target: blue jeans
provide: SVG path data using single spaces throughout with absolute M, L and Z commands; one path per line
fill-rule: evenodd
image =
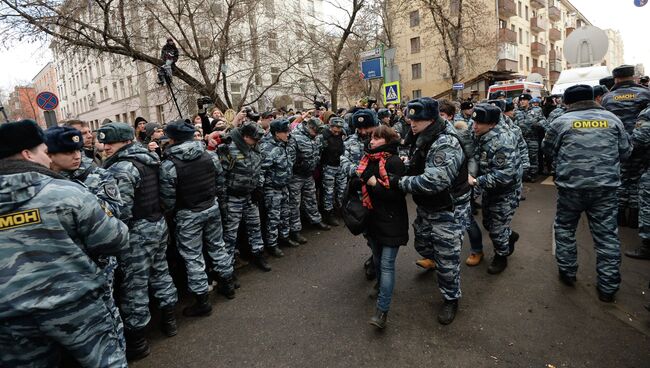
M 376 241 L 369 239 L 373 255 L 373 261 L 375 266 L 377 277 L 379 281 L 379 292 L 377 300 L 377 309 L 383 312 L 387 312 L 389 309 L 392 297 L 395 280 L 395 261 L 399 248 L 400 247 L 391 247 L 379 245 Z
M 480 228 L 478 224 L 473 215 L 471 217 L 471 222 L 467 232 L 469 236 L 470 244 L 470 248 L 471 253 L 476 254 L 481 253 L 483 250 L 482 237 L 482 233 Z

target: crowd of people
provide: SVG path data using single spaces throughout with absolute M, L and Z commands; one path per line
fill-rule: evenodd
M 70 120 L 44 131 L 30 120 L 0 124 L 0 332 L 0 366 L 57 366 L 64 356 L 85 367 L 122 367 L 151 353 L 144 329 L 151 320 L 150 294 L 160 310 L 160 327 L 166 336 L 176 336 L 178 291 L 169 264 L 177 260 L 184 270 L 182 282 L 195 300 L 181 311 L 184 316 L 200 317 L 212 314 L 211 290 L 233 300 L 240 285 L 236 270 L 241 257 L 265 272 L 272 271 L 267 256 L 282 257 L 286 250 L 309 242 L 303 233 L 303 221 L 323 232 L 344 222 L 367 239 L 369 258 L 362 260 L 368 279 L 375 279 L 376 309 L 368 322 L 380 329 L 386 328 L 395 282 L 395 262 L 399 248 L 409 243 L 408 193 L 417 207 L 413 225 L 418 267 L 435 270 L 442 303 L 436 319 L 445 326 L 455 319 L 461 294 L 460 276 L 461 248 L 466 231 L 471 248 L 466 265 L 480 265 L 485 254 L 477 213 L 495 248 L 487 272 L 493 276 L 505 272 L 520 235 L 511 229 L 511 221 L 523 196 L 523 181 L 533 181 L 547 169 L 554 177 L 558 193 L 555 233 L 559 281 L 570 287 L 576 283 L 577 260 L 575 230 L 582 211 L 587 213 L 597 253 L 598 295 L 602 302 L 612 302 L 620 285 L 620 245 L 617 226 L 639 227 L 642 244 L 627 255 L 650 260 L 650 108 L 650 90 L 634 83 L 633 66 L 621 66 L 599 86 L 576 85 L 543 104 L 525 91 L 513 100 L 502 93 L 482 101 L 454 101 L 421 97 L 400 106 L 375 107 L 362 98 L 352 109 L 256 112 L 247 106 L 228 123 L 219 109 L 208 110 L 200 103 L 198 115 L 162 125 L 139 118 L 133 124 L 106 121 L 94 133 L 84 121 Z

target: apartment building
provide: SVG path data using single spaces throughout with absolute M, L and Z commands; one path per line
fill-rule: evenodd
M 495 37 L 484 40 L 487 45 L 474 65 L 465 67 L 461 72 L 460 82 L 464 82 L 466 88 L 461 92 L 462 97 L 469 97 L 473 90 L 481 98 L 486 97 L 487 88 L 496 81 L 520 78 L 525 78 L 535 73 L 541 75 L 547 89 L 551 89 L 563 69 L 567 68 L 567 64 L 563 57 L 563 44 L 567 36 L 575 29 L 591 23 L 568 0 L 476 0 L 483 1 L 486 12 L 485 21 L 476 26 L 489 28 Z M 411 98 L 422 96 L 450 96 L 452 84 L 440 51 L 439 35 L 432 26 L 432 18 L 429 10 L 422 6 L 422 2 L 412 2 L 410 9 L 398 15 L 400 19 L 395 22 L 396 43 L 398 47 L 396 63 L 399 67 L 402 78 L 402 94 Z M 443 4 L 453 7 L 457 0 L 442 0 Z
M 134 60 L 128 57 L 85 50 L 70 50 L 61 48 L 55 41 L 51 46 L 54 57 L 54 66 L 58 76 L 57 91 L 61 99 L 61 113 L 63 118 L 75 118 L 88 121 L 95 130 L 106 119 L 133 124 L 136 117 L 141 116 L 149 121 L 166 122 L 178 118 L 178 112 L 167 87 L 157 85 L 157 68 L 150 64 Z M 296 14 L 307 13 L 315 17 L 323 13 L 322 0 L 292 0 L 288 2 L 273 0 L 264 0 L 259 2 L 261 18 L 249 20 L 260 26 L 255 28 L 247 23 L 245 14 L 238 19 L 245 19 L 232 30 L 230 42 L 237 45 L 237 50 L 230 53 L 228 58 L 219 68 L 219 57 L 214 57 L 207 73 L 215 73 L 219 70 L 228 75 L 227 84 L 228 96 L 234 106 L 239 104 L 249 92 L 248 98 L 256 93 L 263 96 L 251 104 L 259 110 L 271 108 L 275 97 L 289 95 L 293 101 L 292 107 L 301 108 L 309 101 L 301 89 L 301 74 L 289 71 L 280 76 L 283 68 L 271 62 L 272 56 L 283 50 L 300 50 L 299 32 L 291 32 L 286 28 L 288 16 L 294 17 L 293 13 L 284 12 L 282 8 L 289 7 L 296 10 Z M 170 33 L 153 20 L 142 18 L 137 32 L 150 48 L 153 55 L 157 55 Z M 175 93 L 184 119 L 197 112 L 196 99 L 200 96 L 179 79 L 175 79 Z M 197 45 L 177 44 L 182 53 L 182 47 L 199 47 L 207 50 L 215 47 L 214 40 L 210 36 L 215 35 L 213 27 L 209 22 L 204 22 L 206 35 L 201 37 Z M 214 22 L 219 22 L 225 15 L 226 6 L 224 0 L 214 0 L 206 10 L 215 15 Z M 186 61 L 179 60 L 179 64 L 198 80 L 202 80 L 201 71 Z M 299 63 L 294 67 L 308 70 L 308 64 L 317 64 L 317 54 L 313 57 Z M 256 75 L 251 75 L 250 70 L 258 68 Z M 258 37 L 251 37 L 253 30 L 259 33 Z M 309 26 L 309 20 L 305 20 L 301 26 Z M 220 84 L 216 87 L 221 91 L 224 87 Z M 254 48 L 253 38 L 259 43 Z M 80 12 L 81 16 L 86 16 L 86 12 Z M 269 87 L 273 82 L 277 82 L 275 86 Z
M 615 68 L 620 65 L 624 64 L 624 46 L 622 38 L 620 32 L 617 30 L 607 29 L 606 31 L 608 38 L 608 50 L 604 60 L 604 65 L 608 66 L 610 70 Z
M 36 103 L 36 90 L 31 86 L 16 86 L 13 91 L 9 93 L 8 101 L 6 105 L 4 106 L 10 121 L 14 121 L 24 119 L 31 119 L 37 121 L 41 127 L 45 128 L 44 118 L 39 120 L 37 116 L 42 115 L 42 110 L 39 109 Z

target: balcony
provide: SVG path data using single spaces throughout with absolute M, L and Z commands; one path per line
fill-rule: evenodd
M 531 32 L 537 33 L 546 31 L 547 25 L 547 23 L 545 19 L 539 18 L 532 18 L 530 21 Z
M 499 16 L 505 18 L 509 18 L 513 16 L 517 15 L 516 5 L 514 0 L 498 0 L 498 8 Z
M 516 32 L 506 28 L 500 28 L 499 31 L 499 36 L 498 38 L 499 42 L 506 43 L 516 44 L 517 42 L 517 34 Z
M 504 71 L 517 72 L 518 70 L 518 62 L 516 61 L 506 59 L 502 59 L 498 61 L 496 68 L 497 71 Z
M 530 0 L 530 6 L 534 9 L 546 8 L 546 1 L 544 0 Z
M 561 54 L 557 51 L 555 49 L 551 49 L 549 52 L 549 61 L 555 61 L 553 60 L 561 61 L 562 59 Z
M 548 34 L 549 40 L 554 41 L 558 41 L 562 39 L 562 34 L 560 30 L 555 28 L 550 28 Z
M 550 6 L 548 9 L 548 18 L 552 20 L 553 21 L 560 21 L 561 19 L 561 13 L 560 9 L 554 6 Z
M 549 79 L 553 84 L 559 79 L 560 73 L 561 72 L 558 72 L 550 71 L 549 75 Z
M 518 58 L 518 49 L 516 44 L 504 42 L 499 44 L 498 55 L 497 71 L 512 71 L 516 72 L 518 69 L 517 56 Z
M 567 26 L 565 29 L 565 37 L 567 37 L 568 38 L 571 33 L 575 30 L 575 27 L 573 26 Z
M 558 73 L 562 71 L 562 62 L 559 60 L 551 60 L 549 63 L 549 69 L 551 73 L 556 72 Z
M 531 68 L 531 72 L 533 73 L 537 73 L 545 77 L 546 75 L 546 69 L 541 67 L 540 67 L 535 66 Z
M 541 56 L 546 54 L 546 47 L 544 44 L 537 42 L 533 42 L 530 47 L 531 49 L 531 54 L 535 56 Z

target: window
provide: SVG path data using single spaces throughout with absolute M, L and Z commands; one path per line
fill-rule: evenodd
M 523 44 L 523 32 L 522 28 L 519 28 L 519 43 L 522 44 Z
M 280 71 L 279 68 L 275 67 L 271 67 L 271 80 L 272 84 L 275 84 L 279 82 L 279 75 Z
M 507 22 L 501 19 L 499 19 L 499 28 L 503 29 L 507 28 Z
M 450 15 L 453 16 L 457 16 L 459 12 L 460 6 L 460 1 L 458 0 L 450 0 Z
M 422 77 L 421 64 L 422 63 L 411 64 L 412 70 L 412 79 L 419 79 Z
M 265 0 L 265 2 L 264 4 L 267 12 L 269 16 L 274 16 L 275 14 L 275 7 L 274 0 Z M 313 1 L 312 4 L 313 6 Z
M 525 19 L 528 20 L 529 20 L 529 7 L 527 6 L 525 6 Z
M 234 106 L 238 106 L 240 105 L 242 96 L 241 95 L 241 89 L 242 85 L 238 83 L 231 83 L 230 86 L 231 97 L 231 101 Z
M 527 55 L 526 60 L 526 69 L 527 71 L 530 70 L 530 59 Z
M 526 31 L 525 36 L 525 43 L 528 44 L 529 44 L 529 37 L 530 35 L 528 31 Z
M 517 13 L 519 17 L 522 17 L 522 3 L 520 0 L 518 3 L 518 13 Z
M 127 96 L 126 93 L 124 80 L 120 80 L 119 82 L 120 88 L 120 95 L 124 98 L 128 97 Z
M 275 32 L 268 32 L 268 41 L 269 51 L 274 52 L 278 51 L 277 50 L 277 36 Z
M 304 101 L 300 100 L 295 100 L 294 102 L 294 106 L 296 110 L 300 110 L 304 109 Z
M 136 94 L 134 90 L 134 86 L 133 83 L 132 78 L 133 77 L 129 76 L 127 78 L 127 84 L 129 95 L 132 96 Z
M 415 37 L 410 39 L 411 51 L 411 53 L 419 53 L 420 51 L 420 37 Z
M 540 60 L 540 67 L 543 68 L 544 68 L 544 61 L 542 60 Z
M 422 93 L 420 89 L 416 90 L 413 90 L 412 93 L 413 97 L 412 97 L 413 99 L 420 98 L 422 97 Z
M 419 11 L 417 10 L 413 10 L 415 11 L 411 11 L 409 15 L 410 19 L 410 27 L 415 27 L 419 25 L 420 23 Z
M 523 55 L 520 54 L 519 57 L 519 68 L 522 68 L 523 66 Z
M 515 25 L 511 25 L 511 31 L 515 32 L 516 34 L 516 29 Z
M 118 92 L 117 82 L 113 82 L 112 86 L 113 88 L 113 92 L 114 100 L 120 100 Z M 115 121 L 119 121 L 119 116 L 118 119 Z

